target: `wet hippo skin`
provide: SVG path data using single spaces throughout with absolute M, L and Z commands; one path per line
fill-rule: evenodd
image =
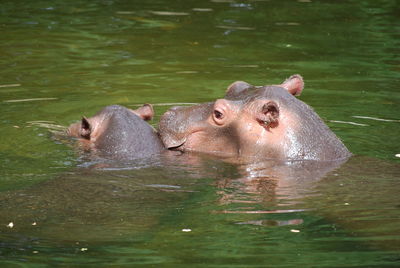
M 84 149 L 103 157 L 117 159 L 131 159 L 148 157 L 159 153 L 165 149 L 155 129 L 145 121 L 152 119 L 154 112 L 151 105 L 146 104 L 139 108 L 133 110 L 117 105 L 108 106 L 104 108 L 92 117 L 87 118 L 83 117 L 81 121 L 70 125 L 67 131 L 67 135 L 77 138 Z
M 347 148 L 325 124 L 312 108 L 295 97 L 301 94 L 304 87 L 303 78 L 299 75 L 293 75 L 279 85 L 254 86 L 242 81 L 235 82 L 229 86 L 224 97 L 213 102 L 187 107 L 173 107 L 161 117 L 159 128 L 162 141 L 167 148 L 186 152 L 190 151 L 207 153 L 227 157 L 237 157 L 263 159 L 320 160 L 328 161 L 346 158 L 351 155 Z

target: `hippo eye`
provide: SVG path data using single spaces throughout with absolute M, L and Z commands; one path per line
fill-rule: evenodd
M 218 110 L 214 110 L 214 115 L 216 119 L 222 119 L 223 118 L 223 114 L 219 111 Z
M 230 102 L 224 99 L 220 99 L 216 101 L 213 108 L 211 116 L 215 124 L 219 125 L 217 126 L 222 126 L 229 122 L 228 121 L 227 119 L 229 119 L 231 115 Z

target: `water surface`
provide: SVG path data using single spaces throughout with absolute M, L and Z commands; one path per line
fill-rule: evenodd
M 0 264 L 12 267 L 35 266 L 149 266 L 186 267 L 190 265 L 209 267 L 397 267 L 400 263 L 400 197 L 399 135 L 400 131 L 400 49 L 399 6 L 396 1 L 216 1 L 116 1 L 3 1 L 0 5 L 0 136 Z M 151 124 L 156 127 L 160 115 L 175 103 L 200 103 L 222 97 L 225 89 L 232 81 L 243 80 L 256 85 L 277 84 L 296 72 L 304 76 L 305 89 L 300 99 L 311 105 L 356 156 L 340 167 L 315 165 L 311 163 L 281 163 L 263 162 L 248 166 L 232 165 L 205 156 L 189 155 L 177 156 L 176 162 L 134 163 L 112 168 L 98 168 L 81 156 L 73 147 L 54 136 L 49 130 L 68 125 L 84 115 L 91 116 L 105 105 L 118 104 L 133 108 L 142 103 L 153 103 L 157 114 Z

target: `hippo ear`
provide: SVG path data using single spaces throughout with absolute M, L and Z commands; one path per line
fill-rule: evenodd
M 288 90 L 288 92 L 295 96 L 299 96 L 301 93 L 304 87 L 304 82 L 302 76 L 298 74 L 296 74 L 291 76 L 283 82 L 280 86 L 281 86 Z
M 82 119 L 81 123 L 80 136 L 83 138 L 90 140 L 91 130 L 92 132 L 91 126 L 88 119 L 87 118 L 83 116 Z
M 273 101 L 269 101 L 265 103 L 264 103 L 257 115 L 257 119 L 258 123 L 268 130 L 271 128 L 275 128 L 278 125 L 279 121 L 278 122 L 280 114 L 278 104 Z
M 144 104 L 143 106 L 135 110 L 132 110 L 133 112 L 144 120 L 147 121 L 152 119 L 154 115 L 154 110 L 151 104 Z
M 237 81 L 228 86 L 228 87 L 225 94 L 225 98 L 240 96 L 241 93 L 246 89 L 252 86 L 246 82 L 242 81 Z

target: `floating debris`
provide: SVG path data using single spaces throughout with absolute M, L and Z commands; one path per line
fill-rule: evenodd
M 160 20 L 149 19 L 141 17 L 131 17 L 133 18 L 128 18 L 141 23 L 145 26 L 147 27 L 156 28 L 166 29 L 167 30 L 176 28 L 180 25 L 171 22 Z
M 87 248 L 81 248 L 80 251 L 83 252 L 87 251 L 89 249 Z
M 32 226 L 36 226 L 37 224 L 38 223 L 34 222 L 33 221 Z
M 31 98 L 29 99 L 22 99 L 8 100 L 2 101 L 5 102 L 9 103 L 22 102 L 39 101 L 50 100 L 56 100 L 59 98 Z
M 29 121 L 27 122 L 26 122 L 28 126 L 26 127 L 30 127 L 35 126 L 47 129 L 50 132 L 54 134 L 62 134 L 66 131 L 66 127 L 64 126 L 58 125 L 51 121 Z
M 11 222 L 6 226 L 9 228 L 13 228 L 14 226 L 14 224 L 15 223 Z
M 9 87 L 17 87 L 22 85 L 20 84 L 3 84 L 5 85 L 0 85 L 0 88 Z
M 366 119 L 378 121 L 391 122 L 400 122 L 400 120 L 399 120 L 383 119 L 374 117 L 362 116 L 352 116 L 353 118 Z
M 40 252 L 38 251 L 36 251 L 36 250 L 31 253 L 36 254 Z
M 400 158 L 400 154 L 397 154 L 394 156 Z
M 210 12 L 214 10 L 211 8 L 194 8 L 191 10 L 198 12 Z
M 133 11 L 117 11 L 116 14 L 124 15 L 128 15 L 135 14 L 135 12 Z
M 64 126 L 55 124 L 55 122 L 53 121 L 48 121 L 38 120 L 36 121 L 27 121 L 26 123 L 29 125 L 37 126 L 51 129 L 64 130 L 67 128 Z
M 259 68 L 259 65 L 234 65 L 230 67 L 246 68 Z
M 182 186 L 171 185 L 155 184 L 148 184 L 150 185 L 145 185 L 149 187 L 160 188 L 167 188 L 180 189 L 181 187 Z
M 179 74 L 194 74 L 199 72 L 197 71 L 179 71 L 175 73 Z
M 349 121 L 345 121 L 333 120 L 329 120 L 329 122 L 337 123 L 346 124 L 354 125 L 359 126 L 368 126 L 370 125 L 358 123 Z
M 182 229 L 182 232 L 191 232 L 193 230 L 189 229 Z
M 289 230 L 294 233 L 300 233 L 300 230 L 294 229 Z
M 177 12 L 161 11 L 148 11 L 151 13 L 155 15 L 166 16 L 184 16 L 189 15 L 189 13 L 183 12 Z

